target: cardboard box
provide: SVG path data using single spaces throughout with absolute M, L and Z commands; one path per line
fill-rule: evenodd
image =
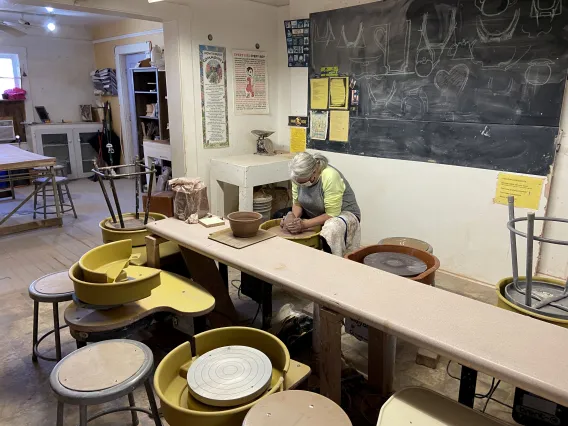
M 168 217 L 174 217 L 174 201 L 175 193 L 172 191 L 160 191 L 158 192 L 153 192 L 151 197 L 150 212 L 163 214 Z M 143 211 L 147 201 L 147 194 L 143 194 L 142 201 L 141 211 Z

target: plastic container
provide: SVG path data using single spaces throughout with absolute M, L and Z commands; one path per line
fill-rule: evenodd
M 425 251 L 433 255 L 433 249 L 431 245 L 424 241 L 412 238 L 404 237 L 391 237 L 380 240 L 378 245 L 398 245 L 417 249 Z
M 253 198 L 253 211 L 260 213 L 263 217 L 263 222 L 270 220 L 272 211 L 272 204 L 273 198 L 271 195 L 263 194 L 259 194 Z

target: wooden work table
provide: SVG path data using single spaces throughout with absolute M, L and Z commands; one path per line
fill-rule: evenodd
M 56 159 L 52 157 L 48 157 L 30 152 L 8 144 L 0 144 L 0 171 L 8 171 L 8 177 L 0 177 L 0 182 L 8 182 L 13 190 L 13 178 L 30 179 L 34 178 L 30 170 L 36 167 L 44 167 L 47 169 L 44 175 L 50 178 L 38 185 L 34 185 L 34 189 L 26 198 L 4 217 L 0 219 L 0 236 L 25 231 L 42 227 L 57 226 L 62 226 L 62 221 L 59 200 L 54 168 L 56 164 Z M 54 196 L 55 216 L 56 217 L 42 220 L 35 220 L 25 223 L 21 223 L 14 225 L 7 225 L 1 226 L 22 207 L 24 206 L 26 202 L 48 185 L 51 185 Z M 20 174 L 10 175 L 11 171 L 19 170 L 21 169 L 28 170 Z
M 562 405 L 568 406 L 568 362 L 560 355 L 568 352 L 568 330 L 557 326 L 387 273 L 376 269 L 279 238 L 273 238 L 239 250 L 208 239 L 211 230 L 198 225 L 191 225 L 172 218 L 148 224 L 147 228 L 155 235 L 177 243 L 185 250 L 226 264 L 271 284 L 282 287 L 320 305 L 322 352 L 334 352 L 340 345 L 341 321 L 336 318 L 347 316 L 362 321 L 383 334 L 397 336 L 420 347 L 431 350 L 473 369 L 481 371 Z M 323 394 L 337 400 L 340 383 L 341 365 L 340 354 L 331 354 L 330 358 L 323 357 L 320 372 Z M 384 368 L 391 368 L 384 363 L 385 357 L 378 353 L 378 358 L 369 356 L 371 362 Z

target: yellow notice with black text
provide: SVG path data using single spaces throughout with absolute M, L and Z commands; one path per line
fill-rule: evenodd
M 543 186 L 544 182 L 544 178 L 533 177 L 506 173 L 499 173 L 497 182 L 496 193 L 494 200 L 495 203 L 507 205 L 509 195 L 515 196 L 515 207 L 532 209 L 533 210 L 538 210 Z

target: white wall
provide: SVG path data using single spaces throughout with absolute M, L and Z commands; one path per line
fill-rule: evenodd
M 498 172 L 486 170 L 426 163 L 355 156 L 325 152 L 332 164 L 342 171 L 353 187 L 362 211 L 362 244 L 371 244 L 390 236 L 406 236 L 422 239 L 430 243 L 441 262 L 441 269 L 493 284 L 502 278 L 511 275 L 509 237 L 506 227 L 507 207 L 493 203 Z M 283 116 L 289 114 L 284 111 L 287 105 L 291 114 L 307 114 L 307 69 L 290 69 L 288 73 L 290 81 L 291 97 L 289 104 L 282 106 Z M 289 9 L 289 19 L 307 18 L 310 13 L 364 3 L 369 1 L 351 0 L 292 0 Z M 538 215 L 542 215 L 547 201 L 543 194 Z M 519 240 L 519 257 L 524 263 L 524 250 Z M 517 209 L 516 215 L 526 215 L 526 209 Z M 537 222 L 536 232 L 540 233 L 543 227 Z
M 28 100 L 31 106 L 45 106 L 53 122 L 64 120 L 69 121 L 80 121 L 79 104 L 92 104 L 94 100 L 93 89 L 89 74 L 94 68 L 94 52 L 89 33 L 84 29 L 67 28 L 60 28 L 58 35 L 52 36 L 47 34 L 41 29 L 28 29 L 27 32 L 31 34 L 23 37 L 12 37 L 0 32 L 0 51 L 6 46 L 25 48 L 27 53 L 27 72 L 30 89 Z M 26 110 L 33 111 L 34 117 L 27 117 L 28 121 L 40 121 L 33 107 Z

